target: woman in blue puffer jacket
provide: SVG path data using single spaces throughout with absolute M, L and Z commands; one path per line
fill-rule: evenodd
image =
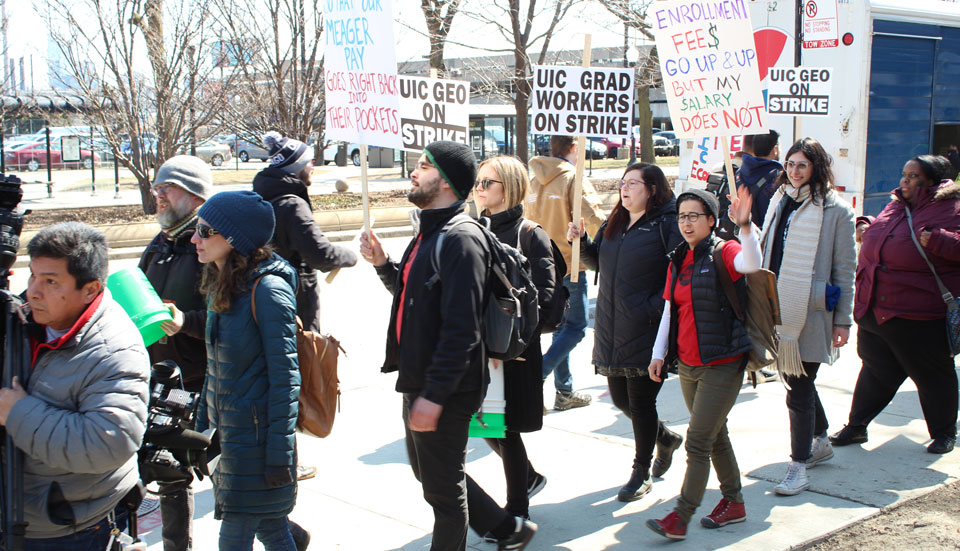
M 207 372 L 198 417 L 198 430 L 217 428 L 222 449 L 219 463 L 212 477 L 215 495 L 215 517 L 222 520 L 219 546 L 221 551 L 251 551 L 255 534 L 267 551 L 295 551 L 287 517 L 296 503 L 296 453 L 295 436 L 300 380 L 296 343 L 296 273 L 289 264 L 266 247 L 275 226 L 273 207 L 252 191 L 219 192 L 201 206 L 194 238 L 199 261 L 205 265 L 200 291 L 207 297 L 208 311 L 206 328 Z M 255 284 L 256 321 L 251 303 Z

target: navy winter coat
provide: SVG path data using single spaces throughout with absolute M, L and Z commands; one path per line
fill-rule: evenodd
M 216 505 L 215 517 L 219 519 L 224 512 L 282 517 L 292 511 L 296 500 L 296 455 L 295 434 L 300 386 L 300 377 L 296 345 L 295 296 L 297 278 L 294 268 L 275 254 L 254 269 L 248 279 L 248 290 L 233 298 L 228 312 L 219 314 L 208 309 L 206 330 L 207 372 L 198 418 L 198 431 L 211 426 L 219 431 L 222 451 L 213 479 Z M 290 468 L 292 483 L 274 489 L 268 486 L 264 474 L 267 467 Z M 256 289 L 256 323 L 252 317 L 250 288 L 259 276 L 263 276 Z

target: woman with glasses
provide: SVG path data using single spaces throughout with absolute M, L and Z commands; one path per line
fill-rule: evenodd
M 543 229 L 523 218 L 523 204 L 529 184 L 527 168 L 517 158 L 501 156 L 488 159 L 479 165 L 477 183 L 474 190 L 474 199 L 483 217 L 488 220 L 490 229 L 503 244 L 518 248 L 530 263 L 533 281 L 538 291 L 538 302 L 542 310 L 548 305 L 561 282 L 556 281 L 552 242 Z M 514 516 L 529 518 L 529 499 L 546 485 L 546 477 L 536 472 L 528 458 L 520 433 L 539 431 L 542 427 L 543 396 L 541 371 L 542 356 L 538 329 L 528 348 L 515 360 L 504 362 L 504 379 L 506 435 L 503 439 L 485 439 L 491 448 L 502 458 L 507 486 L 507 502 L 504 509 Z
M 650 379 L 647 372 L 664 302 L 662 296 L 667 270 L 667 255 L 683 241 L 676 222 L 676 202 L 672 191 L 661 169 L 654 164 L 636 163 L 627 167 L 620 182 L 620 199 L 591 242 L 581 222 L 579 231 L 572 222 L 569 226 L 568 241 L 579 237 L 583 264 L 598 273 L 599 283 L 595 317 L 593 361 L 597 373 L 606 377 L 614 405 L 632 421 L 635 444 L 635 455 L 629 480 L 618 492 L 618 500 L 626 502 L 638 500 L 651 490 L 651 467 L 655 444 L 658 452 L 652 466 L 654 476 L 661 477 L 670 466 L 672 455 L 682 442 L 682 437 L 671 431 L 659 420 L 656 401 L 663 382 Z
M 677 200 L 677 220 L 684 242 L 670 253 L 664 295 L 665 303 L 648 371 L 650 379 L 658 383 L 664 378 L 665 364 L 677 360 L 681 390 L 690 415 L 686 438 L 687 466 L 680 495 L 674 510 L 664 518 L 648 520 L 647 526 L 668 539 L 685 539 L 688 523 L 704 497 L 711 461 L 718 477 L 723 498 L 710 514 L 700 520 L 705 528 L 715 528 L 746 520 L 739 467 L 727 432 L 726 419 L 736 400 L 744 378 L 745 354 L 752 347 L 745 328 L 737 318 L 721 286 L 720 277 L 730 277 L 741 296 L 746 290 L 742 274 L 754 272 L 760 267 L 761 255 L 755 229 L 751 225 L 752 200 L 746 187 L 740 187 L 728 210 L 730 217 L 740 228 L 741 243 L 721 240 L 715 236 L 719 209 L 717 198 L 706 190 L 692 189 L 681 193 Z
M 857 351 L 863 363 L 854 391 L 847 426 L 829 438 L 837 446 L 864 443 L 868 440 L 867 426 L 891 401 L 907 377 L 914 381 L 931 442 L 926 449 L 931 454 L 951 453 L 956 443 L 958 408 L 958 382 L 953 355 L 944 328 L 948 311 L 943 296 L 943 290 L 951 291 L 955 298 L 960 291 L 960 184 L 954 182 L 957 171 L 947 158 L 920 154 L 904 164 L 898 188 L 893 191 L 891 200 L 877 217 L 857 218 L 857 234 L 862 242 L 857 269 L 854 314 L 858 322 Z
M 212 478 L 215 498 L 215 517 L 222 520 L 219 544 L 220 551 L 251 551 L 255 534 L 267 551 L 292 551 L 296 549 L 287 518 L 297 500 L 295 433 L 300 382 L 296 337 L 296 271 L 267 246 L 275 227 L 274 208 L 253 191 L 234 191 L 215 194 L 200 207 L 194 237 L 198 258 L 205 265 L 200 290 L 206 296 L 208 311 L 206 328 L 207 368 L 203 397 L 198 412 L 197 431 L 215 428 L 220 436 L 221 456 Z
M 787 388 L 786 402 L 789 414 L 791 439 L 791 458 L 784 479 L 775 488 L 775 493 L 789 496 L 797 494 L 810 487 L 806 469 L 833 458 L 833 450 L 827 438 L 827 420 L 816 389 L 815 381 L 821 363 L 832 364 L 838 356 L 838 349 L 846 344 L 853 321 L 852 314 L 856 256 L 853 208 L 834 191 L 830 157 L 816 139 L 804 138 L 792 145 L 786 156 L 785 169 L 779 179 L 764 220 L 761 235 L 763 266 L 776 274 L 782 324 L 776 327 L 779 335 L 778 366 Z

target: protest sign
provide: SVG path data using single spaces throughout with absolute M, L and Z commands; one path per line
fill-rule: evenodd
M 533 133 L 555 135 L 629 138 L 632 125 L 631 117 L 634 98 L 633 69 L 604 69 L 587 67 L 553 66 L 536 66 L 534 74 L 532 117 Z
M 828 68 L 794 67 L 772 67 L 769 72 L 768 97 L 768 110 L 769 114 L 815 116 L 830 116 L 830 97 L 832 86 L 832 69 Z
M 324 0 L 325 47 L 324 68 L 325 75 L 326 139 L 348 141 L 393 148 L 400 148 L 400 121 L 392 10 L 391 0 Z
M 693 139 L 692 154 L 682 155 L 680 158 L 679 179 L 685 181 L 684 189 L 691 187 L 703 187 L 706 183 L 709 175 L 720 163 L 724 162 L 721 141 L 727 139 L 729 151 L 734 154 L 742 149 L 743 141 L 741 136 L 734 136 L 730 137 L 706 137 Z M 686 140 L 680 146 L 687 147 Z
M 650 19 L 655 34 L 664 86 L 675 131 L 678 137 L 726 136 L 764 133 L 768 131 L 752 27 L 746 0 L 675 0 L 655 4 Z
M 420 152 L 431 142 L 445 140 L 466 144 L 469 131 L 469 110 L 470 83 L 466 81 L 445 80 L 410 76 L 400 76 L 399 81 L 399 99 L 402 148 L 408 151 Z

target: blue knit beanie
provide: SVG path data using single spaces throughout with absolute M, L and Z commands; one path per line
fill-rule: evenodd
M 254 191 L 225 191 L 217 193 L 203 203 L 198 212 L 198 216 L 223 235 L 226 240 L 242 255 L 248 257 L 271 240 L 275 227 L 275 218 L 273 206 Z

